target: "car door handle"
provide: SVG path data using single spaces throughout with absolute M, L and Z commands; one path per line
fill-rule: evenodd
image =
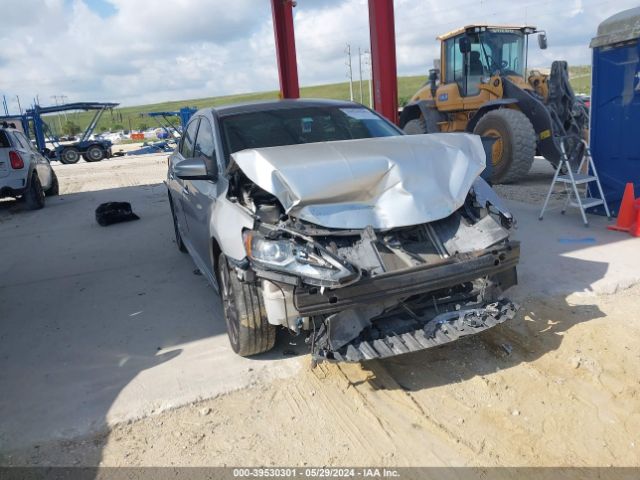
M 190 195 L 190 192 L 188 186 L 183 186 L 182 191 L 183 194 L 186 195 Z

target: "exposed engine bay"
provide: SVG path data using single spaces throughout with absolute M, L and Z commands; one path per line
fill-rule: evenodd
M 449 177 L 436 178 L 437 182 L 454 192 L 447 201 L 448 211 L 440 205 L 408 205 L 412 216 L 431 215 L 428 221 L 410 225 L 390 226 L 387 214 L 378 216 L 380 201 L 393 189 L 416 200 L 402 174 L 402 162 L 387 162 L 385 171 L 368 170 L 372 183 L 360 186 L 370 192 L 360 197 L 347 195 L 333 184 L 332 208 L 341 201 L 353 204 L 370 205 L 374 214 L 354 218 L 355 228 L 337 228 L 307 221 L 311 213 L 317 221 L 344 223 L 344 218 L 319 214 L 314 202 L 305 202 L 302 177 L 297 179 L 276 165 L 267 181 L 256 173 L 261 165 L 245 169 L 238 157 L 230 169 L 227 199 L 252 215 L 255 221 L 253 228 L 242 231 L 246 258 L 235 263 L 236 274 L 243 282 L 254 282 L 260 288 L 269 324 L 284 326 L 296 332 L 309 331 L 307 340 L 316 359 L 343 361 L 360 361 L 391 356 L 432 347 L 480 332 L 513 317 L 518 307 L 501 295 L 504 291 L 517 283 L 516 266 L 519 259 L 519 243 L 508 239 L 515 220 L 489 185 L 478 176 L 480 169 L 461 158 L 449 165 Z M 471 139 L 466 147 L 470 157 L 482 148 L 478 137 L 462 134 Z M 381 218 L 382 225 L 361 225 L 358 218 Z M 302 169 L 302 175 L 313 178 L 314 169 Z M 253 150 L 252 162 L 256 162 L 256 154 L 275 149 Z M 287 147 L 287 153 L 296 156 L 295 147 Z M 351 162 L 347 170 L 364 166 Z M 349 157 L 340 151 L 339 159 L 348 161 Z M 417 165 L 428 175 L 430 170 L 424 165 Z M 319 191 L 316 182 L 309 187 L 315 192 Z M 391 183 L 388 171 L 398 177 Z M 380 192 L 376 199 L 369 193 L 375 190 Z M 265 152 L 277 157 L 280 151 Z M 456 135 L 446 134 L 447 140 Z

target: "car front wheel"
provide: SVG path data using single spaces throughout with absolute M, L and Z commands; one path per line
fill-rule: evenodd
M 59 184 L 57 176 L 55 172 L 56 171 L 51 170 L 51 174 L 52 178 L 51 181 L 51 185 L 47 191 L 46 190 L 46 195 L 49 196 L 54 196 L 59 195 Z
M 240 281 L 233 271 L 229 267 L 228 262 L 225 256 L 221 254 L 218 261 L 218 280 L 228 334 L 231 346 L 234 352 L 241 356 L 252 356 L 272 349 L 275 343 L 276 333 L 276 327 L 268 323 L 262 297 L 256 286 L 252 284 Z

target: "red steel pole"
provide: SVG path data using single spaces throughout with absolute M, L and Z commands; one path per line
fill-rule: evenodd
M 281 98 L 299 98 L 300 95 L 299 88 L 295 44 L 292 7 L 296 5 L 294 0 L 271 0 L 274 33 L 275 39 Z
M 368 0 L 369 15 L 373 85 L 374 109 L 379 113 L 397 125 L 398 119 L 397 78 L 393 0 Z

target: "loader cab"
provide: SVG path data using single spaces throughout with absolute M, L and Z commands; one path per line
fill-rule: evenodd
M 442 75 L 442 84 L 457 84 L 460 96 L 465 97 L 479 95 L 481 84 L 489 82 L 492 76 L 518 76 L 525 79 L 527 59 L 528 35 L 535 32 L 535 27 L 505 27 L 469 26 L 439 37 L 441 41 Z

